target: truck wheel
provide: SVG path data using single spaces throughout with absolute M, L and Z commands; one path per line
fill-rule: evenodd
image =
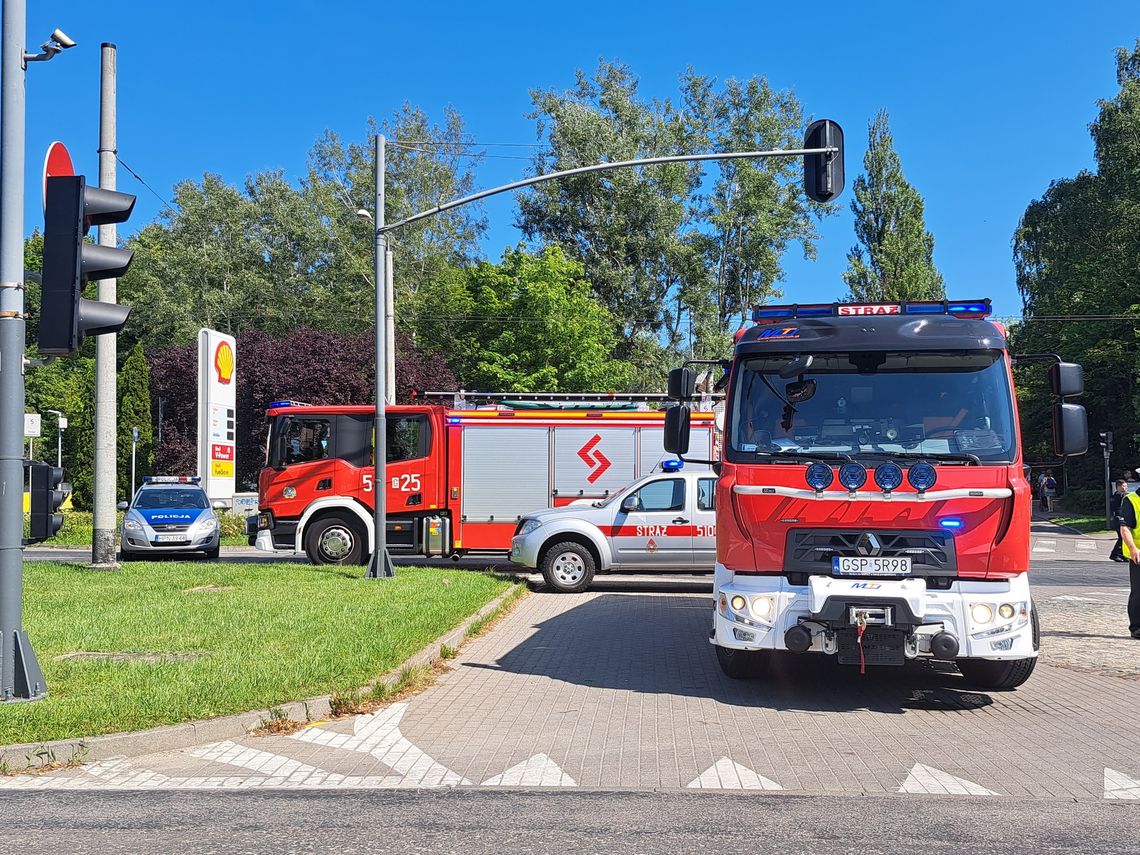
M 586 590 L 593 580 L 596 570 L 595 561 L 589 549 L 581 544 L 574 542 L 564 542 L 554 545 L 545 551 L 541 563 L 541 570 L 546 584 L 560 593 L 578 593 Z
M 715 648 L 718 662 L 723 673 L 731 679 L 748 679 L 760 676 L 767 670 L 770 663 L 771 654 L 766 651 L 753 651 L 734 649 L 716 645 Z
M 1016 660 L 997 661 L 977 659 L 958 659 L 956 663 L 963 676 L 971 683 L 980 688 L 999 690 L 1008 690 L 1013 689 L 1025 683 L 1033 672 L 1037 661 L 1036 657 Z
M 320 519 L 310 524 L 305 535 L 305 551 L 312 564 L 361 564 L 365 549 L 364 539 L 355 523 L 344 517 L 332 515 Z

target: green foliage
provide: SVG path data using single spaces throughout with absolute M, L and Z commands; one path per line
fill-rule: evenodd
M 610 312 L 592 297 L 581 264 L 567 258 L 560 248 L 551 246 L 536 255 L 517 249 L 506 251 L 500 264 L 479 263 L 451 284 L 444 320 L 423 325 L 434 347 L 449 351 L 449 358 L 468 387 L 499 391 L 564 391 L 625 390 L 633 380 L 630 364 L 612 357 L 619 342 L 618 326 Z
M 118 471 L 117 498 L 128 501 L 132 495 L 131 474 L 132 427 L 138 427 L 139 438 L 136 450 L 136 484 L 141 482 L 144 475 L 150 474 L 153 455 L 153 425 L 151 414 L 150 372 L 141 344 L 135 344 L 118 374 L 118 414 L 117 418 L 118 436 L 117 449 Z
M 1140 388 L 1136 382 L 1140 363 L 1137 347 L 1140 302 L 1135 285 L 1140 256 L 1140 39 L 1132 51 L 1117 51 L 1117 77 L 1120 89 L 1113 99 L 1099 101 L 1099 114 L 1091 126 L 1097 170 L 1054 181 L 1041 198 L 1029 204 L 1014 238 L 1014 255 L 1025 320 L 1010 332 L 1017 352 L 1053 352 L 1085 366 L 1086 391 L 1081 401 L 1088 409 L 1090 437 L 1106 429 L 1115 432 L 1114 467 L 1117 473 L 1140 464 L 1137 426 L 1140 413 Z M 1051 460 L 1050 400 L 1042 367 L 1034 363 L 1018 370 L 1019 400 L 1028 460 Z M 1099 454 L 1089 454 L 1068 462 L 1070 486 L 1091 491 L 1102 491 L 1103 463 Z M 1072 316 L 1091 318 L 1074 324 Z
M 900 159 L 894 149 L 887 112 L 881 109 L 868 128 L 868 148 L 864 157 L 864 174 L 855 179 L 851 206 L 855 217 L 855 231 L 859 242 L 848 254 L 849 268 L 843 275 L 852 299 L 862 301 L 945 299 L 943 280 L 933 263 L 934 238 L 925 228 L 923 199 L 918 192 L 903 176 Z

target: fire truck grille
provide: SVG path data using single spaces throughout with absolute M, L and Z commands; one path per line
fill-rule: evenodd
M 883 557 L 910 557 L 912 564 L 912 576 L 956 576 L 957 568 L 953 537 L 947 533 L 923 531 L 890 531 L 872 530 L 881 546 L 877 554 Z M 785 572 L 831 575 L 832 557 L 864 555 L 857 548 L 858 539 L 868 530 L 793 529 L 789 533 L 786 545 Z
M 170 524 L 155 524 L 150 527 L 156 532 L 167 533 L 188 531 L 190 527 L 189 525 Z

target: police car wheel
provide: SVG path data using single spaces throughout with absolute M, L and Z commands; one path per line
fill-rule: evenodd
M 134 553 L 128 552 L 125 550 L 120 550 L 119 559 L 121 563 L 125 563 L 130 562 L 136 560 L 136 556 Z
M 999 661 L 976 659 L 958 659 L 955 663 L 967 681 L 979 688 L 995 690 L 1008 690 L 1016 688 L 1026 682 L 1035 669 L 1037 658 Z
M 754 651 L 733 649 L 717 645 L 715 648 L 718 662 L 723 673 L 731 679 L 748 679 L 760 676 L 766 671 L 770 661 L 771 654 L 766 651 Z
M 314 564 L 361 564 L 364 556 L 364 539 L 356 525 L 348 520 L 339 516 L 328 516 L 320 519 L 308 526 L 305 537 L 305 547 L 308 558 Z
M 595 561 L 588 548 L 577 542 L 563 542 L 554 545 L 545 551 L 541 564 L 542 574 L 547 585 L 558 592 L 574 593 L 586 590 L 592 581 L 596 571 Z
M 204 554 L 206 561 L 215 561 L 219 560 L 220 551 L 220 547 L 215 547 L 214 549 L 206 551 Z

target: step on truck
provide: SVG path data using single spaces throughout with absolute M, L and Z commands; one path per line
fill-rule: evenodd
M 722 455 L 716 462 L 716 557 L 711 637 L 721 669 L 734 679 L 759 675 L 775 655 L 828 654 L 851 666 L 899 665 L 921 658 L 951 661 L 976 685 L 998 689 L 1016 688 L 1032 674 L 1039 648 L 1038 620 L 1029 585 L 1031 491 L 1024 471 L 1011 359 L 1002 325 L 988 320 L 990 301 L 768 306 L 754 309 L 754 326 L 739 332 L 731 359 L 721 362 L 727 397 Z M 1024 359 L 1047 359 L 1054 404 L 1053 449 L 1059 457 L 1084 453 L 1088 443 L 1084 408 L 1068 400 L 1084 391 L 1081 367 L 1040 353 Z M 667 411 L 665 447 L 687 459 L 703 456 L 689 451 L 689 406 L 696 373 L 688 364 L 669 373 L 669 395 L 680 403 Z
M 663 448 L 664 411 L 648 409 L 665 395 L 543 395 L 466 393 L 446 405 L 429 403 L 386 407 L 386 541 L 391 554 L 458 558 L 469 554 L 507 555 L 519 521 L 530 511 L 607 498 L 642 476 L 659 471 L 670 456 Z M 250 543 L 265 551 L 304 552 L 316 564 L 358 564 L 366 562 L 374 547 L 374 498 L 373 427 L 375 411 L 372 406 L 314 406 L 279 400 L 268 408 L 267 461 L 258 478 L 258 514 L 246 523 Z M 714 414 L 705 412 L 693 414 L 694 443 L 708 457 L 714 450 Z

